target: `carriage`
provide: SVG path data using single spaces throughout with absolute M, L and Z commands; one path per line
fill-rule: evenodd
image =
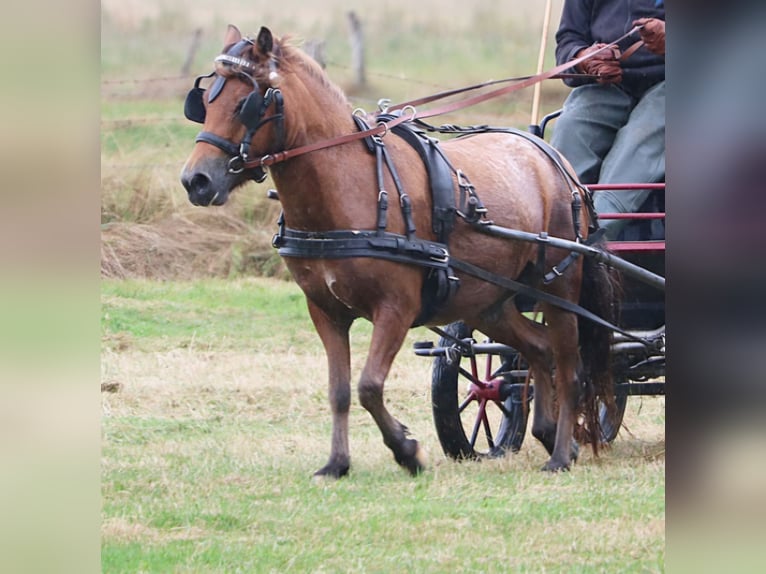
M 528 366 L 515 348 L 484 338 L 478 341 L 479 335 L 460 321 L 434 330 L 439 336 L 438 342 L 424 341 L 415 344 L 414 352 L 421 357 L 433 357 L 431 390 L 434 425 L 444 453 L 454 459 L 497 457 L 520 450 L 526 434 L 530 404 L 535 395 Z M 619 334 L 615 335 L 611 350 L 612 369 L 615 380 L 615 410 L 611 413 L 601 404 L 599 410 L 599 424 L 602 442 L 611 443 L 619 433 L 629 396 L 653 396 L 665 394 L 665 336 L 664 291 L 630 276 L 620 305 L 621 327 L 646 342 L 639 342 Z M 631 214 L 631 221 L 618 239 L 609 244 L 610 249 L 626 260 L 657 274 L 664 275 L 665 248 L 664 223 L 659 224 L 664 218 L 664 184 L 601 184 L 591 186 L 592 190 L 650 188 L 653 192 L 644 204 L 640 213 Z M 624 214 L 603 214 L 603 217 L 624 217 Z M 527 312 L 533 313 L 532 306 L 527 306 Z
M 385 101 L 374 114 L 349 110 L 346 98 L 309 57 L 262 28 L 255 39 L 245 38 L 230 25 L 213 73 L 198 77 L 184 104 L 187 118 L 205 125 L 180 176 L 193 204 L 222 205 L 233 190 L 251 180 L 264 181 L 268 169 L 278 188 L 271 195 L 283 205 L 274 244 L 306 297 L 309 312 L 327 353 L 333 427 L 329 460 L 316 475 L 340 477 L 349 471 L 348 416 L 351 398 L 349 328 L 358 317 L 373 322 L 372 342 L 358 385 L 359 402 L 370 412 L 397 463 L 415 475 L 425 468 L 421 450 L 404 425 L 392 416 L 383 400 L 383 384 L 410 327 L 426 324 L 440 336 L 438 343 L 417 343 L 415 353 L 434 358 L 432 389 L 434 419 L 444 453 L 456 458 L 499 455 L 522 447 L 529 403 L 533 405 L 532 433 L 551 455 L 542 470 L 567 470 L 577 457 L 580 443 L 589 442 L 594 450 L 617 435 L 628 395 L 664 393 L 664 184 L 657 184 L 644 213 L 634 214 L 621 239 L 606 246 L 601 240 L 588 189 L 579 182 L 567 162 L 540 137 L 550 116 L 530 131 L 480 126 L 430 125 L 425 119 L 541 81 L 565 70 L 563 66 L 471 98 L 424 112 L 415 107 L 438 99 L 439 95 L 392 106 Z M 457 389 L 462 379 L 469 383 L 466 396 Z M 627 279 L 619 290 L 617 270 Z

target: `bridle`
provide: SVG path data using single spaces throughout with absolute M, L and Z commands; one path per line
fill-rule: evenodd
M 229 156 L 228 173 L 238 174 L 248 169 L 252 171 L 250 178 L 261 184 L 268 175 L 261 165 L 248 165 L 250 149 L 253 137 L 260 128 L 271 121 L 275 122 L 279 148 L 284 147 L 284 110 L 282 93 L 279 89 L 270 87 L 262 94 L 255 76 L 256 66 L 251 60 L 241 57 L 245 50 L 254 44 L 251 39 L 245 38 L 236 43 L 227 52 L 216 57 L 214 61 L 217 68 L 224 67 L 241 79 L 252 83 L 253 89 L 240 103 L 237 118 L 246 128 L 245 136 L 239 144 L 208 131 L 202 131 L 196 137 L 195 142 L 203 142 L 217 147 Z M 185 117 L 194 122 L 204 124 L 206 116 L 204 98 L 206 90 L 200 86 L 201 80 L 217 76 L 208 92 L 208 103 L 212 103 L 221 92 L 228 78 L 215 70 L 208 74 L 198 76 L 195 80 L 194 85 L 187 95 L 184 106 Z M 268 108 L 274 105 L 274 114 L 264 118 Z

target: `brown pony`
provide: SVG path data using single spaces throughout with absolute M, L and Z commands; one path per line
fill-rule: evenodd
M 194 205 L 223 205 L 231 191 L 250 180 L 266 177 L 263 169 L 246 160 L 314 144 L 359 131 L 347 99 L 310 57 L 262 27 L 256 40 L 243 39 L 237 27 L 229 26 L 210 89 L 203 94 L 198 81 L 187 102 L 187 116 L 205 125 L 180 177 Z M 414 475 L 425 467 L 418 441 L 408 437 L 408 429 L 389 413 L 382 398 L 385 379 L 409 328 L 415 323 L 423 307 L 422 289 L 426 272 L 420 265 L 365 256 L 330 257 L 285 257 L 286 265 L 306 296 L 309 313 L 324 346 L 329 364 L 329 399 L 334 421 L 329 462 L 315 474 L 341 477 L 349 471 L 348 415 L 351 400 L 349 328 L 358 317 L 373 323 L 372 340 L 357 389 L 360 403 L 372 415 L 396 461 Z M 540 303 L 546 324 L 532 321 L 520 312 L 510 290 L 465 273 L 457 273 L 461 286 L 426 323 L 435 326 L 460 320 L 500 342 L 513 346 L 528 360 L 535 383 L 533 434 L 551 454 L 542 470 L 567 470 L 578 451 L 573 432 L 580 416 L 593 421 L 595 399 L 609 403 L 609 332 L 591 324 L 586 335 L 601 334 L 596 342 L 586 340 L 576 315 L 548 303 Z M 549 158 L 530 140 L 501 132 L 452 139 L 440 145 L 451 164 L 469 176 L 491 219 L 500 226 L 575 240 L 571 188 Z M 379 186 L 375 157 L 361 139 L 300 154 L 269 166 L 283 210 L 284 226 L 299 232 L 376 229 Z M 567 252 L 549 247 L 540 261 L 536 244 L 493 237 L 477 232 L 472 225 L 457 217 L 449 241 L 449 256 L 505 277 L 517 279 L 528 266 L 543 263 L 547 270 L 567 257 Z M 428 173 L 416 150 L 393 132 L 381 136 L 412 206 L 412 218 L 419 238 L 434 241 Z M 609 274 L 604 267 L 579 258 L 543 290 L 603 316 L 615 305 L 606 288 Z M 387 220 L 387 232 L 406 234 L 403 212 L 393 202 Z M 587 210 L 581 210 L 579 226 L 584 236 L 588 229 Z M 384 172 L 383 189 L 396 188 L 390 172 Z

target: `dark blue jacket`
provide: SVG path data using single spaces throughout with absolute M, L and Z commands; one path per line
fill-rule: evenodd
M 610 43 L 628 32 L 632 27 L 632 22 L 638 18 L 651 17 L 665 20 L 664 1 L 658 0 L 565 0 L 560 25 L 556 35 L 556 64 L 562 64 L 574 58 L 578 51 L 595 43 Z M 665 61 L 663 56 L 653 54 L 643 46 L 622 63 L 623 73 L 622 88 L 638 98 L 650 87 L 665 79 Z M 620 49 L 625 50 L 640 38 L 636 33 L 619 43 Z M 577 79 L 564 79 L 565 84 L 573 87 L 590 81 Z

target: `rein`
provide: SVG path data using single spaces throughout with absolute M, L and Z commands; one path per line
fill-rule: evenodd
M 433 95 L 388 107 L 382 112 L 401 110 L 403 115 L 387 122 L 378 122 L 376 126 L 365 130 L 266 155 L 259 159 L 243 161 L 242 169 L 264 168 L 305 154 L 355 141 L 372 136 L 385 136 L 388 130 L 404 122 L 428 118 L 463 109 L 503 95 L 529 87 L 539 82 L 557 76 L 604 51 L 613 47 L 639 30 L 642 26 L 635 26 L 625 34 L 610 44 L 541 73 L 530 76 L 497 80 L 458 89 L 450 90 Z M 465 99 L 448 103 L 431 110 L 417 112 L 415 106 L 494 84 L 517 80 L 518 83 Z M 582 77 L 581 73 L 576 76 Z

